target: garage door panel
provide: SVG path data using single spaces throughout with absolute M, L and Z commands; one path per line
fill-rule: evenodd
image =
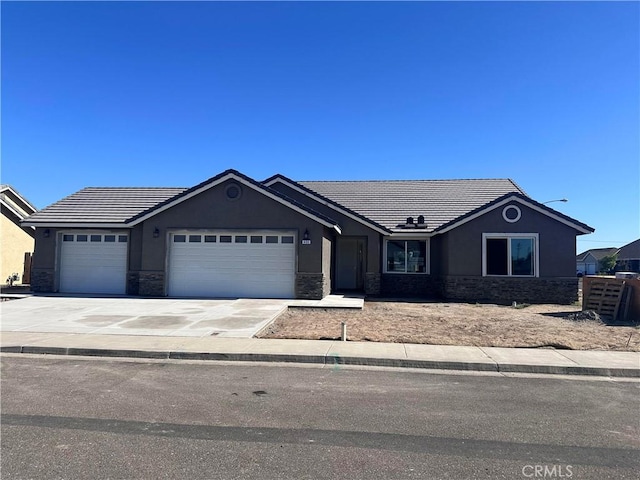
M 126 290 L 127 252 L 126 235 L 118 235 L 120 241 L 102 241 L 107 237 L 115 239 L 113 234 L 94 234 L 65 234 L 62 238 L 59 262 L 59 291 L 70 293 L 93 293 L 124 294 Z M 91 239 L 94 241 L 78 241 L 78 239 Z
M 266 243 L 266 233 L 253 232 L 213 234 L 209 232 L 199 234 L 192 233 L 179 233 L 174 235 L 186 235 L 186 239 L 199 235 L 216 235 L 216 242 L 170 242 L 168 282 L 168 293 L 172 296 L 236 297 L 289 298 L 294 296 L 295 248 L 294 243 L 282 243 L 283 234 L 278 232 L 267 232 L 273 242 L 276 238 L 278 243 Z M 229 238 L 232 242 L 220 242 L 220 238 Z M 235 241 L 238 236 L 248 241 Z M 291 238 L 291 234 L 286 235 Z

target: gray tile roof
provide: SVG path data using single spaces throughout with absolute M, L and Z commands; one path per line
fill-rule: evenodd
M 581 253 L 575 257 L 577 261 L 581 261 L 585 260 L 588 255 L 590 254 L 598 261 L 607 256 L 613 255 L 617 253 L 619 249 L 616 247 L 609 247 L 603 248 L 590 249 Z
M 186 188 L 151 188 L 129 187 L 87 187 L 35 213 L 27 219 L 27 223 L 41 223 L 45 224 L 58 223 L 121 223 L 137 214 L 186 190 Z
M 618 253 L 618 259 L 621 260 L 640 259 L 640 239 L 639 239 L 632 242 L 621 247 Z
M 397 226 L 404 223 L 410 215 L 416 220 L 419 215 L 424 215 L 427 226 L 426 231 L 430 232 L 447 223 L 506 194 L 513 193 L 527 194 L 511 179 L 470 179 L 468 180 L 417 180 L 395 181 L 298 181 L 301 185 L 346 207 L 393 231 L 407 231 Z

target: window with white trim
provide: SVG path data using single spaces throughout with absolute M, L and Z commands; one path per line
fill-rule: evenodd
M 539 276 L 538 234 L 524 234 L 498 233 L 492 234 L 484 233 L 483 238 L 483 276 L 508 276 L 535 277 Z
M 428 273 L 428 244 L 427 240 L 390 239 L 385 242 L 385 273 Z

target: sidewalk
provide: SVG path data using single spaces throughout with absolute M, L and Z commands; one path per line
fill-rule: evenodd
M 355 342 L 240 338 L 184 337 L 12 332 L 2 332 L 0 339 L 0 352 L 20 353 L 168 359 L 279 362 L 310 363 L 328 365 L 357 365 L 473 371 L 601 376 L 640 378 L 640 352 L 574 351 L 570 350 L 425 345 L 393 343 Z

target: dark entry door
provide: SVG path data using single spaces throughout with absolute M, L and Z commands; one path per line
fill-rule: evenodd
M 364 290 L 364 284 L 366 239 L 358 237 L 338 237 L 336 247 L 336 263 L 335 290 Z

